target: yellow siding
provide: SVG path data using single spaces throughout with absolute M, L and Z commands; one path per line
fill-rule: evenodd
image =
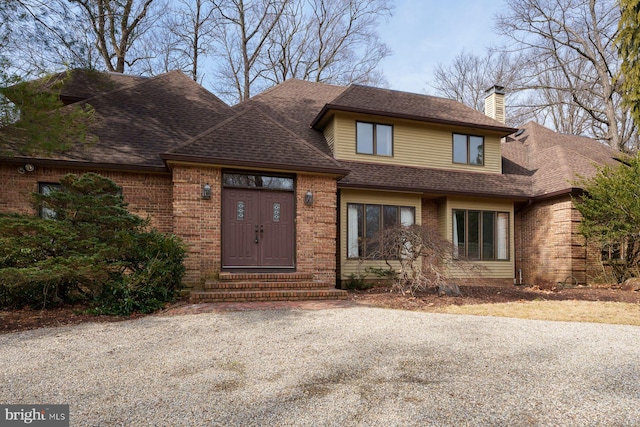
M 324 129 L 323 132 L 326 140 L 332 152 L 334 151 L 335 133 L 335 129 L 334 122 L 335 121 L 331 120 Z
M 340 225 L 340 234 L 341 280 L 347 280 L 350 274 L 364 274 L 367 267 L 387 268 L 385 261 L 347 259 L 347 203 L 354 203 L 392 205 L 415 207 L 415 220 L 417 224 L 421 224 L 421 199 L 420 195 L 407 193 L 401 193 L 370 191 L 346 190 L 341 190 L 340 197 L 340 213 L 339 217 Z M 378 278 L 370 275 L 369 278 Z
M 334 155 L 338 159 L 433 168 L 493 173 L 501 173 L 500 137 L 487 131 L 468 129 L 457 127 L 428 124 L 403 120 L 393 120 L 382 117 L 341 113 L 336 115 L 328 125 L 335 137 Z M 356 120 L 393 125 L 393 157 L 361 154 L 356 154 Z M 478 166 L 455 164 L 452 160 L 452 132 L 484 136 L 485 148 L 485 166 Z
M 486 278 L 503 279 L 513 278 L 515 269 L 514 232 L 514 220 L 513 203 L 498 200 L 476 199 L 448 198 L 444 215 L 440 215 L 439 220 L 440 230 L 444 229 L 446 238 L 451 242 L 453 233 L 452 226 L 452 209 L 458 209 L 477 210 L 509 212 L 509 234 L 510 238 L 509 247 L 510 253 L 508 261 L 474 261 L 469 264 L 478 267 L 477 271 L 467 271 L 467 269 L 456 268 L 455 261 L 451 270 L 452 277 L 457 278 L 473 278 L 474 275 Z

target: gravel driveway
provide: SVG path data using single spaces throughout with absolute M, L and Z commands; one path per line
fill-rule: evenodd
M 433 314 L 360 307 L 313 311 L 295 310 L 242 311 L 179 316 L 155 316 L 119 323 L 88 324 L 0 335 L 0 403 L 70 404 L 71 426 L 361 426 L 640 426 L 640 327 L 554 322 Z

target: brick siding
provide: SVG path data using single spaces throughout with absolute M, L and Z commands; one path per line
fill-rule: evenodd
M 598 252 L 587 246 L 585 240 L 579 232 L 579 227 L 581 216 L 575 207 L 570 196 L 565 196 L 561 198 L 552 199 L 537 203 L 524 209 L 516 214 L 515 220 L 516 258 L 516 270 L 521 268 L 524 282 L 528 284 L 554 284 L 567 281 L 570 283 L 575 280 L 582 285 L 591 284 L 596 281 L 596 273 L 602 271 Z
M 128 205 L 129 211 L 145 218 L 149 217 L 151 226 L 156 228 L 160 231 L 167 233 L 172 231 L 173 225 L 171 203 L 172 195 L 171 174 L 125 172 L 115 171 L 95 171 L 112 180 L 122 188 L 124 198 Z M 36 166 L 34 171 L 21 174 L 17 172 L 17 166 L 2 164 L 0 168 L 0 212 L 5 213 L 12 212 L 26 214 L 37 214 L 31 203 L 31 193 L 38 191 L 38 183 L 56 183 L 65 175 L 70 173 L 80 175 L 89 171 L 81 169 L 42 167 Z

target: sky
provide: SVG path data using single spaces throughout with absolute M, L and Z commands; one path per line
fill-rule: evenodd
M 494 17 L 504 5 L 502 0 L 395 0 L 395 9 L 392 17 L 378 29 L 381 38 L 391 49 L 393 54 L 382 61 L 381 66 L 391 89 L 420 93 L 434 93 L 429 84 L 433 79 L 434 70 L 438 63 L 449 65 L 462 50 L 483 56 L 487 47 L 500 43 L 494 31 Z

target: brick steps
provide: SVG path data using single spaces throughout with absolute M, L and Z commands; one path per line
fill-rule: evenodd
M 298 281 L 300 282 L 282 281 L 256 282 L 247 281 L 237 282 L 221 282 L 207 281 L 204 286 L 204 290 L 212 291 L 233 290 L 245 290 L 258 289 L 263 290 L 270 289 L 321 289 L 331 287 L 326 282 L 310 281 Z
M 221 272 L 217 280 L 211 280 L 206 282 L 203 290 L 195 290 L 190 292 L 190 300 L 194 303 L 219 302 L 279 301 L 324 300 L 346 299 L 347 295 L 346 291 L 337 289 L 327 282 L 313 281 L 313 275 L 306 273 L 235 273 Z
M 216 302 L 237 302 L 260 301 L 288 301 L 311 300 L 325 300 L 346 299 L 346 291 L 335 289 L 301 290 L 291 290 L 254 290 L 232 291 L 217 291 L 213 292 L 201 291 L 192 291 L 190 297 L 191 302 L 195 303 Z

